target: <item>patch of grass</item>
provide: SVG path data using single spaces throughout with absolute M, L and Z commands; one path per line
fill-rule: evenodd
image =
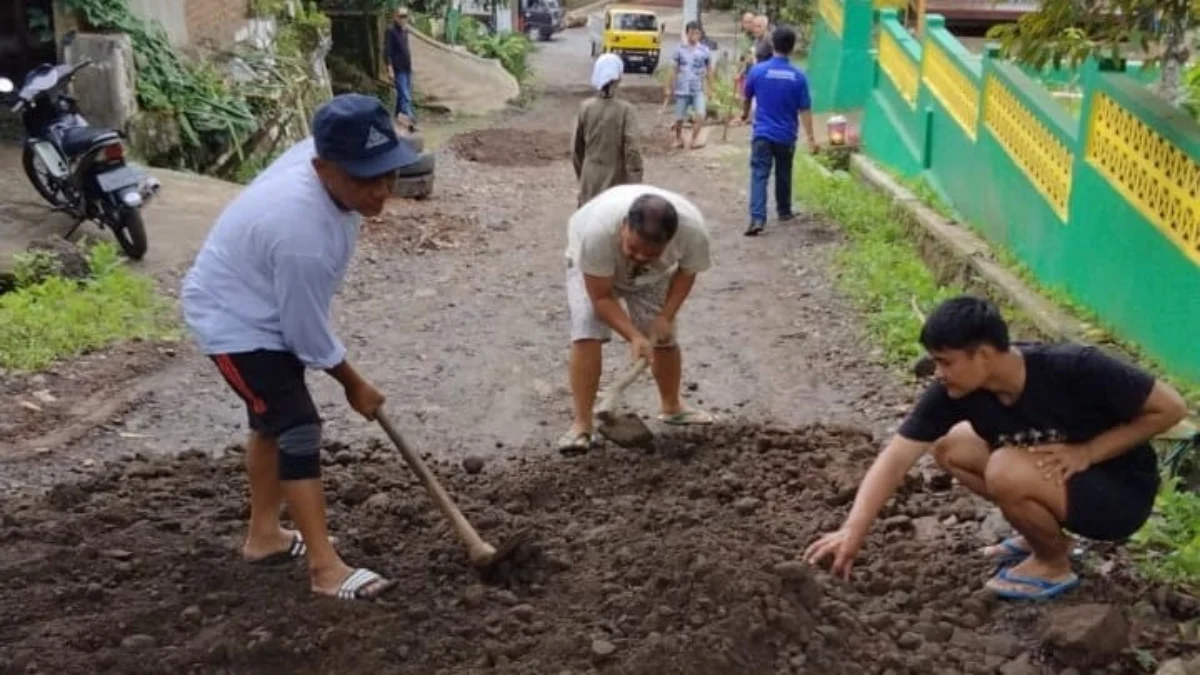
M 926 266 L 889 197 L 864 186 L 854 179 L 826 175 L 807 159 L 801 158 L 795 165 L 793 185 L 796 199 L 837 222 L 846 234 L 848 243 L 836 256 L 840 287 L 850 296 L 865 317 L 868 332 L 884 351 L 886 361 L 892 366 L 907 367 L 923 353 L 916 339 L 921 327 L 921 319 L 913 307 L 914 303 L 925 311 L 946 299 L 963 292 L 962 288 L 940 285 Z
M 1200 495 L 1183 489 L 1177 477 L 1165 480 L 1156 500 L 1154 514 L 1143 528 L 1132 537 L 1134 553 L 1144 574 L 1152 580 L 1181 587 L 1192 592 L 1200 592 Z
M 153 281 L 128 270 L 114 244 L 102 243 L 87 252 L 92 272 L 88 279 L 76 280 L 54 276 L 24 286 L 0 296 L 0 371 L 37 371 L 61 359 L 130 339 L 160 340 L 177 338 L 172 308 L 166 300 L 156 294 Z M 32 258 L 18 263 L 18 271 L 25 265 L 43 266 L 41 259 Z M 37 275 L 17 273 L 17 279 L 33 279 Z

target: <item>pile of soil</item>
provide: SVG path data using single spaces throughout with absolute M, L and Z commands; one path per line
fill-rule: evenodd
M 324 459 L 332 525 L 347 560 L 393 575 L 399 585 L 378 603 L 347 603 L 310 596 L 301 564 L 263 570 L 241 563 L 237 551 L 245 517 L 244 478 L 236 448 L 215 460 L 194 452 L 171 460 L 125 459 L 82 484 L 59 486 L 44 496 L 10 497 L 0 507 L 0 673 L 529 673 L 599 673 L 707 675 L 794 673 L 988 673 L 1012 658 L 1033 659 L 1026 637 L 1040 610 L 998 606 L 977 593 L 988 570 L 972 554 L 975 543 L 947 534 L 976 521 L 983 512 L 972 498 L 912 479 L 904 486 L 870 539 L 851 585 L 796 561 L 816 533 L 838 525 L 876 445 L 858 429 L 818 426 L 796 429 L 730 426 L 662 438 L 653 454 L 610 449 L 566 461 L 535 451 L 479 466 L 433 465 L 483 536 L 497 543 L 518 528 L 534 526 L 536 534 L 516 564 L 484 580 L 466 564 L 464 550 L 391 448 L 328 446 Z M 1098 582 L 1090 577 L 1070 601 L 1133 601 L 1143 589 L 1120 577 Z M 1134 645 L 1163 657 L 1182 647 L 1150 622 L 1139 624 Z M 1133 672 L 1133 658 L 1111 665 L 1108 672 Z
M 363 237 L 366 241 L 384 248 L 410 254 L 459 249 L 480 243 L 483 231 L 471 216 L 460 213 L 450 213 L 436 200 L 426 201 L 400 200 L 388 201 L 383 213 L 376 217 L 364 220 Z
M 460 158 L 472 162 L 496 166 L 539 166 L 570 160 L 572 151 L 572 133 L 559 131 L 543 131 L 507 128 L 494 128 L 474 131 L 456 135 L 449 140 L 447 147 Z M 659 136 L 642 135 L 641 150 L 646 155 L 664 154 L 670 150 L 669 138 L 659 133 Z

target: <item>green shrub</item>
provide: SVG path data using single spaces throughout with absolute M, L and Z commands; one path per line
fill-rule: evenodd
M 96 245 L 88 252 L 92 276 L 84 281 L 51 276 L 0 296 L 0 370 L 17 371 L 34 371 L 47 367 L 55 361 L 130 339 L 156 340 L 173 338 L 176 334 L 172 308 L 166 300 L 156 294 L 153 281 L 130 271 L 113 244 Z M 18 277 L 30 282 L 47 268 L 45 258 L 36 255 L 26 259 L 24 272 L 18 269 Z

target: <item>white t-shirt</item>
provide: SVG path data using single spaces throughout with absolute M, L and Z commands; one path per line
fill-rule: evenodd
M 569 220 L 566 257 L 586 275 L 601 277 L 613 277 L 616 289 L 628 290 L 666 282 L 678 268 L 695 273 L 703 272 L 711 266 L 709 234 L 700 211 L 693 203 L 677 193 L 644 184 L 627 184 L 608 189 L 580 207 Z M 623 255 L 620 245 L 620 232 L 632 204 L 640 196 L 647 193 L 659 195 L 671 202 L 677 212 L 679 220 L 677 231 L 658 260 L 645 267 L 638 266 Z

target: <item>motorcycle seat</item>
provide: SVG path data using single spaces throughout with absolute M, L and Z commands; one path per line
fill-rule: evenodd
M 81 154 L 94 144 L 102 141 L 119 139 L 117 132 L 101 128 L 87 127 L 72 127 L 63 130 L 60 142 L 63 152 L 71 157 Z
M 435 168 L 435 154 L 427 152 L 419 156 L 418 160 L 406 166 L 399 168 L 395 174 L 399 177 L 411 177 L 422 176 L 433 172 Z

